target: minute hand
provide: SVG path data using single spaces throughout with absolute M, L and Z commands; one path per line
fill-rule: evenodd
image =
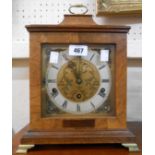
M 81 56 L 79 57 L 78 58 L 77 71 L 76 76 L 78 85 L 79 83 L 80 85 L 82 81 L 81 78 Z
M 64 54 L 63 56 L 66 61 L 68 61 L 68 67 L 71 68 L 75 76 L 76 72 L 76 66 L 75 62 L 71 61 L 73 60 L 71 59 L 66 55 Z

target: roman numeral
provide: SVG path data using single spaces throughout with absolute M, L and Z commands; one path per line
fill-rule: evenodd
M 66 109 L 68 102 L 65 100 L 62 105 L 63 108 Z
M 48 79 L 48 83 L 56 83 L 56 79 Z
M 80 112 L 80 106 L 81 105 L 77 104 L 77 112 Z
M 91 102 L 90 103 L 95 110 L 95 105 Z
M 67 54 L 64 54 L 62 55 L 65 60 L 68 60 L 67 56 L 65 55 Z
M 52 69 L 53 68 L 58 70 L 60 68 L 56 67 L 58 66 L 52 65 Z
M 103 84 L 104 83 L 107 83 L 111 80 L 107 79 L 102 79 Z
M 99 70 L 103 69 L 106 65 L 104 63 L 103 65 L 99 67 Z
M 90 61 L 92 61 L 93 57 L 94 59 L 95 54 L 94 54 L 90 57 Z

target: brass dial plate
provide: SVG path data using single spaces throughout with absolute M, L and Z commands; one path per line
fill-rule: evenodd
M 89 99 L 94 96 L 99 88 L 100 82 L 100 77 L 99 73 L 97 69 L 93 64 L 88 61 L 83 59 L 80 57 L 79 57 L 71 60 L 69 60 L 69 62 L 63 65 L 58 73 L 57 80 L 57 84 L 60 91 L 65 98 L 71 101 L 78 103 L 85 101 Z

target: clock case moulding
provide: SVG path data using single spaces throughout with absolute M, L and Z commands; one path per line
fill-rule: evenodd
M 30 34 L 30 100 L 30 120 L 29 129 L 24 135 L 21 140 L 21 145 L 31 146 L 39 144 L 92 144 L 115 143 L 135 143 L 135 136 L 132 132 L 128 130 L 126 120 L 126 84 L 127 62 L 127 54 L 126 50 L 127 46 L 127 34 L 130 28 L 131 27 L 125 26 L 119 26 L 97 25 L 93 20 L 91 15 L 65 15 L 65 19 L 61 24 L 57 25 L 30 25 L 26 26 L 26 27 Z M 112 44 L 116 46 L 115 53 L 115 96 L 115 100 L 116 112 L 115 116 L 96 117 L 89 119 L 90 118 L 85 119 L 84 117 L 80 118 L 54 118 L 51 117 L 47 118 L 42 118 L 41 113 L 41 50 L 41 46 L 43 43 L 60 44 Z

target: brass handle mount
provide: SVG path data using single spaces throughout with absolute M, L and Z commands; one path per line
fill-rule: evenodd
M 88 10 L 87 6 L 86 6 L 82 4 L 77 4 L 75 5 L 71 5 L 68 10 L 71 14 L 78 15 L 85 15 L 88 11 Z M 85 11 L 79 14 L 75 13 L 73 10 L 73 8 L 84 8 L 85 10 Z

